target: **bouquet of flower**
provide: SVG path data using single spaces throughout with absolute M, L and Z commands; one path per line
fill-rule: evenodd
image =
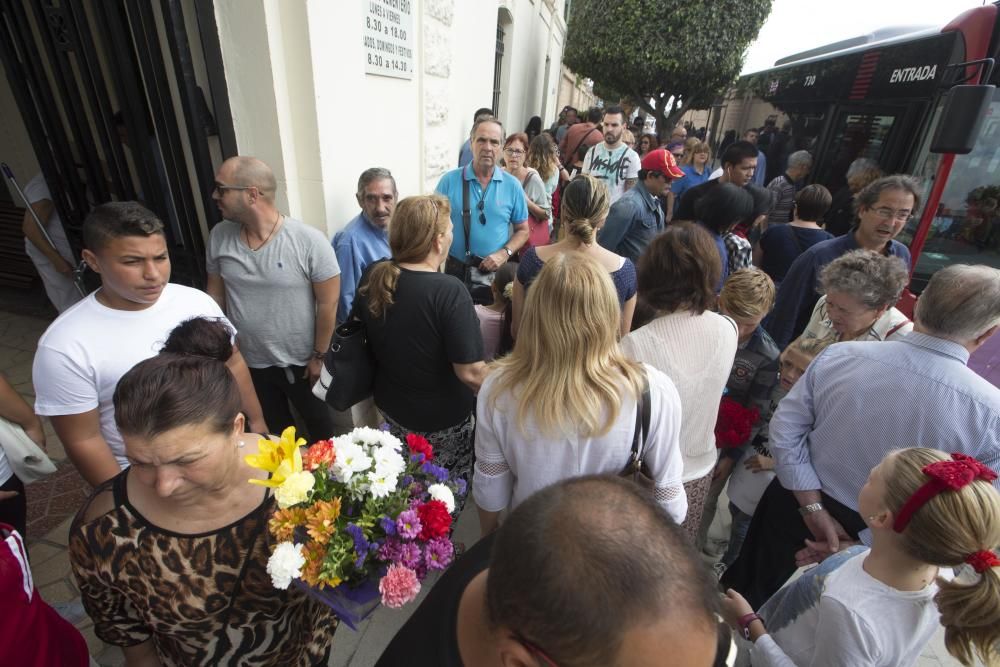
M 740 447 L 749 440 L 752 427 L 760 418 L 759 410 L 755 407 L 747 408 L 732 398 L 723 397 L 721 401 L 717 421 L 715 428 L 716 444 L 717 448 L 731 448 Z
M 260 439 L 259 453 L 245 457 L 248 465 L 271 472 L 268 480 L 249 480 L 255 484 L 273 487 L 278 509 L 268 523 L 269 534 L 276 543 L 266 568 L 276 588 L 285 589 L 293 582 L 330 606 L 352 628 L 381 603 L 397 609 L 416 598 L 422 581 L 430 570 L 443 570 L 454 560 L 454 548 L 450 538 L 456 496 L 465 496 L 465 480 L 451 480 L 448 471 L 433 463 L 433 449 L 425 438 L 410 433 L 405 445 L 387 431 L 358 427 L 347 435 L 314 443 L 303 452 L 304 439 L 296 438 L 294 426 L 284 430 L 279 442 Z

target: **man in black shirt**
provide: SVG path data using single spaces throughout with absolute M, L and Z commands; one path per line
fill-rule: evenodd
M 722 175 L 685 191 L 680 200 L 677 210 L 673 216 L 673 221 L 696 221 L 695 203 L 708 192 L 720 184 L 730 182 L 742 188 L 752 181 L 757 164 L 758 156 L 758 150 L 753 144 L 747 141 L 738 141 L 731 144 L 721 155 Z
M 566 480 L 538 492 L 515 509 L 498 531 L 476 544 L 450 567 L 386 649 L 376 666 L 510 666 L 619 664 L 640 666 L 669 664 L 710 667 L 715 659 L 717 634 L 715 615 L 719 597 L 713 580 L 677 525 L 651 496 L 633 483 L 614 476 L 588 476 Z

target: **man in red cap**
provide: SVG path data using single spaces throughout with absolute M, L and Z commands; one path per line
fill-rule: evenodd
M 651 240 L 663 230 L 665 225 L 659 198 L 668 190 L 672 180 L 685 176 L 679 168 L 673 155 L 664 149 L 657 149 L 647 153 L 642 159 L 637 184 L 611 206 L 607 221 L 598 234 L 598 243 L 603 247 L 636 262 Z

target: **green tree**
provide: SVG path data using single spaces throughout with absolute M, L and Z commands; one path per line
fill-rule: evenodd
M 570 12 L 564 62 L 571 70 L 594 81 L 596 92 L 606 99 L 626 96 L 655 117 L 660 133 L 668 132 L 685 110 L 705 108 L 739 76 L 747 48 L 756 36 L 771 10 L 773 0 L 574 0 Z

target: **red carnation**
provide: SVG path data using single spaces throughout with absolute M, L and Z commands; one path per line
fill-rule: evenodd
M 302 456 L 304 468 L 309 471 L 315 471 L 322 463 L 331 467 L 336 458 L 332 440 L 320 440 L 310 446 Z
M 425 541 L 438 537 L 446 537 L 449 532 L 452 520 L 445 504 L 438 500 L 432 500 L 417 506 L 417 511 L 422 527 L 417 539 Z
M 746 443 L 750 437 L 752 426 L 759 420 L 759 411 L 756 407 L 752 408 L 746 408 L 732 398 L 724 397 L 720 404 L 717 422 L 715 428 L 716 444 L 717 448 L 732 448 L 739 447 Z
M 430 462 L 433 458 L 433 449 L 427 439 L 419 435 L 411 433 L 406 436 L 406 440 L 408 447 L 412 454 L 424 454 L 423 462 Z

